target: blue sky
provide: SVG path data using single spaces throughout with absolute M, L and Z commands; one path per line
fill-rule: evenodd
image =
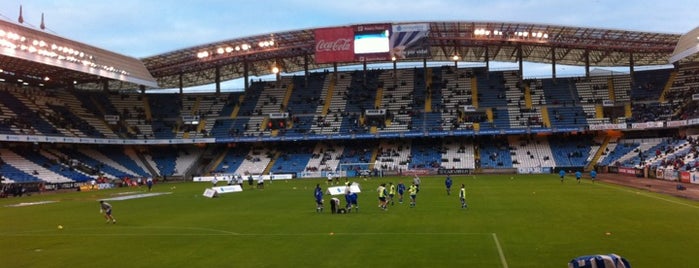
M 696 7 L 696 1 L 682 0 L 660 1 L 655 0 L 615 1 L 610 0 L 564 1 L 549 0 L 525 1 L 490 0 L 486 1 L 444 0 L 375 0 L 321 1 L 299 0 L 275 1 L 260 0 L 254 1 L 209 0 L 199 1 L 155 1 L 133 0 L 103 1 L 97 0 L 2 0 L 0 4 L 0 19 L 16 22 L 21 4 L 26 27 L 38 26 L 44 13 L 47 32 L 129 56 L 140 58 L 207 43 L 240 37 L 283 31 L 332 26 L 379 22 L 440 21 L 486 21 L 519 22 L 671 33 L 686 33 L 699 25 L 699 14 Z

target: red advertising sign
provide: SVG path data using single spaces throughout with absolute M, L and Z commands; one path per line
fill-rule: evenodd
M 315 63 L 351 62 L 354 61 L 354 31 L 352 27 L 338 27 L 336 28 L 329 28 L 317 29 L 314 31 L 315 37 Z
M 691 181 L 691 176 L 690 172 L 686 171 L 680 171 L 680 181 L 686 183 L 690 183 Z
M 636 169 L 627 167 L 619 167 L 619 173 L 622 174 L 632 175 L 636 175 Z

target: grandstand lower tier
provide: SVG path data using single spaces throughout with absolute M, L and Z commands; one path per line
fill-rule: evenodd
M 329 173 L 344 176 L 356 176 L 362 174 L 398 174 L 403 172 L 452 173 L 457 174 L 485 172 L 534 173 L 551 173 L 560 170 L 588 170 L 598 167 L 663 170 L 668 172 L 683 171 L 695 171 L 699 165 L 697 136 L 687 135 L 688 131 L 668 131 L 664 132 L 628 133 L 623 137 L 604 132 L 597 132 L 557 135 L 512 135 L 386 139 L 308 141 L 180 145 L 98 145 L 6 143 L 0 149 L 0 172 L 3 184 L 18 183 L 82 183 L 94 180 L 119 180 L 145 178 L 182 179 L 215 174 L 229 175 L 260 174 L 288 174 L 294 177 L 324 177 Z

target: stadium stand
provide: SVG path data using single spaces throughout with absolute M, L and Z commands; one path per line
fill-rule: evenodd
M 677 99 L 689 96 L 699 87 L 697 66 L 681 67 L 676 71 L 668 69 L 635 72 L 639 85 L 632 85 L 628 74 L 600 74 L 586 78 L 540 78 L 521 81 L 515 71 L 487 71 L 482 68 L 457 68 L 446 66 L 439 67 L 399 69 L 395 72 L 383 70 L 359 71 L 340 72 L 337 76 L 324 72 L 303 76 L 287 76 L 278 81 L 254 81 L 248 91 L 216 95 L 202 94 L 156 94 L 118 93 L 101 94 L 96 92 L 45 90 L 38 94 L 34 91 L 7 86 L 0 90 L 0 131 L 6 134 L 28 134 L 66 137 L 151 139 L 162 138 L 230 138 L 295 137 L 307 138 L 321 135 L 368 138 L 375 134 L 389 135 L 380 140 L 360 143 L 341 140 L 329 142 L 308 140 L 302 148 L 273 148 L 265 145 L 243 146 L 216 151 L 220 161 L 208 168 L 208 172 L 261 174 L 267 172 L 322 176 L 323 172 L 349 168 L 355 171 L 373 168 L 384 170 L 423 168 L 466 169 L 495 169 L 544 167 L 569 168 L 588 166 L 597 150 L 603 150 L 596 164 L 641 167 L 645 164 L 658 167 L 682 163 L 678 169 L 696 164 L 690 145 L 642 142 L 623 138 L 604 147 L 590 135 L 580 139 L 564 136 L 527 136 L 463 137 L 441 138 L 462 131 L 474 131 L 473 123 L 480 123 L 480 131 L 496 133 L 520 130 L 527 132 L 545 128 L 581 130 L 592 124 L 618 122 L 637 123 L 693 117 L 695 106 L 693 102 Z M 41 151 L 52 158 L 31 157 L 23 161 L 39 163 L 72 159 L 111 178 L 190 175 L 204 149 L 187 146 L 166 146 L 141 149 L 124 146 L 117 149 L 97 150 L 60 148 Z M 270 113 L 289 112 L 288 124 L 275 133 L 264 125 Z M 58 172 L 64 164 L 39 171 L 59 174 L 58 181 L 85 181 L 93 175 L 88 172 L 74 174 Z M 387 109 L 384 125 L 367 126 L 365 111 L 374 108 Z M 8 167 L 7 174 L 18 174 L 16 181 L 37 181 L 29 168 L 12 170 Z M 648 154 L 670 146 L 683 146 L 681 150 L 655 158 Z M 182 122 L 182 116 L 201 116 L 200 124 L 187 127 Z M 395 138 L 410 133 L 433 138 L 400 140 Z M 482 116 L 463 113 L 464 105 L 473 105 Z M 614 101 L 617 111 L 606 110 L 604 101 Z M 117 122 L 107 123 L 105 115 L 119 115 Z M 354 167 L 345 166 L 351 163 L 365 163 Z M 666 103 L 663 98 L 673 99 Z

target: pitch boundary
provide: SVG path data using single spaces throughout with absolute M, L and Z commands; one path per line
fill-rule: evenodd
M 699 209 L 699 206 L 670 199 L 648 194 L 649 193 L 639 191 L 635 191 L 627 188 L 622 187 L 618 187 L 616 184 L 610 185 L 605 183 L 601 183 L 599 184 L 595 184 L 605 187 L 618 190 L 636 194 L 644 196 L 650 198 L 652 198 L 664 201 L 671 203 L 676 204 L 687 206 L 692 208 Z

